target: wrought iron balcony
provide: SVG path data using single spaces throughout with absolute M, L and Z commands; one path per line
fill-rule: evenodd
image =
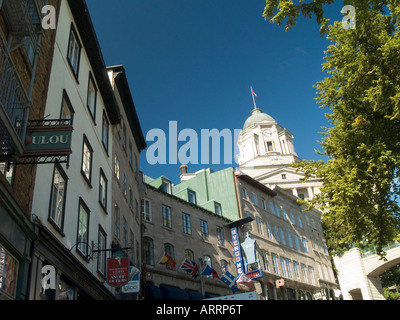
M 29 100 L 12 60 L 5 40 L 2 34 L 0 32 L 0 161 L 4 160 L 8 161 L 15 157 L 22 155 L 24 147 L 23 144 L 24 132 L 25 134 L 24 122 L 25 116 L 28 111 L 29 105 Z
M 9 32 L 7 40 L 0 29 L 0 161 L 8 161 L 12 162 L 18 159 L 24 152 L 24 140 L 30 105 L 30 92 L 33 84 L 33 80 L 35 76 L 33 72 L 29 83 L 23 84 L 17 70 L 12 57 L 12 52 L 21 46 L 25 46 L 30 43 L 34 56 L 38 54 L 40 47 L 41 20 L 40 11 L 40 6 L 44 4 L 44 0 L 3 0 L 0 12 L 6 23 L 6 30 Z M 25 89 L 29 87 L 28 94 Z

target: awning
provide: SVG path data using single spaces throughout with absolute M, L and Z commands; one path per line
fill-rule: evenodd
M 189 294 L 186 291 L 179 288 L 165 285 L 160 285 L 159 287 L 165 300 L 190 300 Z
M 188 290 L 185 291 L 189 294 L 190 300 L 201 300 L 205 299 L 205 296 L 204 296 L 200 293 L 196 291 Z
M 145 294 L 146 300 L 162 300 L 164 299 L 163 295 L 161 291 L 157 286 L 153 285 L 146 285 L 146 290 Z

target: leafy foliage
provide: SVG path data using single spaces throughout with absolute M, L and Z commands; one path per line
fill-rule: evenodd
M 364 0 L 346 1 L 356 8 L 357 28 L 344 30 L 340 22 L 328 26 L 329 20 L 324 17 L 323 4 L 332 4 L 333 0 L 317 0 L 306 3 L 300 0 L 296 5 L 292 0 L 267 1 L 263 17 L 281 25 L 286 18 L 286 30 L 294 26 L 300 13 L 309 18 L 314 14 L 321 29 L 322 34 L 326 33 L 331 45 L 326 49 L 323 69 L 329 76 L 316 84 L 318 105 L 330 111 L 326 115 L 332 127 L 324 128 L 321 145 L 328 161 L 303 161 L 294 165 L 297 169 L 303 171 L 308 178 L 313 175 L 323 179 L 324 185 L 320 192 L 308 205 L 318 207 L 324 211 L 323 220 L 328 246 L 337 253 L 352 246 L 362 246 L 366 243 L 376 245 L 378 254 L 385 256 L 381 248 L 398 238 L 400 227 L 399 197 L 400 193 L 400 69 L 400 46 L 399 21 L 400 7 L 399 0 L 385 1 L 370 1 Z

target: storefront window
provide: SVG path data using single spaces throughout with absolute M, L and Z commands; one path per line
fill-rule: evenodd
M 18 267 L 18 261 L 12 256 L 3 248 L 0 243 L 0 300 L 4 300 L 11 299 L 15 298 Z

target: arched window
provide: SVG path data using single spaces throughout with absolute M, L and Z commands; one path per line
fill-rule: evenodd
M 226 273 L 224 272 L 228 271 L 228 262 L 226 260 L 222 259 L 221 261 L 220 259 L 220 262 L 222 273 Z
M 154 266 L 154 246 L 153 241 L 152 239 L 148 237 L 144 237 L 143 240 L 142 247 L 143 245 L 143 263 L 147 264 L 148 265 Z
M 169 255 L 173 260 L 175 260 L 174 247 L 172 244 L 168 243 L 164 244 L 164 249 L 165 253 Z M 167 269 L 172 270 L 170 269 L 174 269 L 173 268 L 171 263 L 166 263 L 165 265 Z
M 188 249 L 186 249 L 185 252 L 185 257 L 193 261 L 195 261 L 194 254 L 192 250 Z
M 210 266 L 212 269 L 212 261 L 210 256 L 206 255 L 205 255 L 203 259 L 204 259 L 204 266 L 202 267 L 206 267 L 206 265 Z M 211 278 L 212 278 L 212 275 L 208 275 L 204 277 Z

